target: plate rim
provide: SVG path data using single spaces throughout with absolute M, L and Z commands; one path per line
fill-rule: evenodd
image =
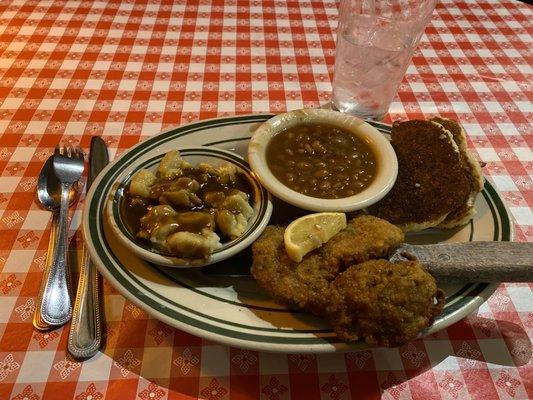
M 319 353 L 341 351 L 359 350 L 367 346 L 360 343 L 347 344 L 335 342 L 333 344 L 322 337 L 314 337 L 321 343 L 276 343 L 246 340 L 209 331 L 177 320 L 163 313 L 138 297 L 119 282 L 103 262 L 96 254 L 89 231 L 89 206 L 102 180 L 113 167 L 122 159 L 130 155 L 140 146 L 149 146 L 144 152 L 151 151 L 150 145 L 155 145 L 163 139 L 165 135 L 182 131 L 189 133 L 219 126 L 234 125 L 242 123 L 262 122 L 277 114 L 265 113 L 263 114 L 251 114 L 220 117 L 198 121 L 174 127 L 146 139 L 133 146 L 118 157 L 101 172 L 87 194 L 82 217 L 82 231 L 88 245 L 89 252 L 98 269 L 122 295 L 155 318 L 184 331 L 200 337 L 229 345 L 262 351 L 310 353 Z M 497 288 L 498 283 L 492 284 L 480 284 L 485 287 L 471 299 L 467 305 L 458 308 L 444 319 L 431 327 L 429 334 L 440 330 L 463 318 L 484 303 Z M 495 188 L 486 180 L 484 191 L 491 190 L 503 207 L 496 207 L 498 212 L 503 208 L 504 213 L 492 212 L 499 217 L 505 216 L 508 221 L 508 241 L 514 241 L 514 223 L 506 205 Z M 373 123 L 379 131 L 387 134 L 391 126 L 383 123 Z M 105 247 L 109 248 L 104 234 Z M 304 338 L 293 338 L 300 341 Z

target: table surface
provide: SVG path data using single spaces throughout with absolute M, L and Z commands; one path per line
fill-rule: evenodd
M 50 214 L 34 204 L 34 189 L 40 168 L 57 143 L 88 147 L 92 135 L 102 135 L 114 156 L 146 137 L 184 123 L 224 115 L 283 111 L 305 107 L 318 107 L 330 101 L 338 7 L 334 1 L 204 1 L 179 4 L 135 1 L 114 2 L 0 1 L 0 399 L 95 399 L 110 398 L 172 399 L 193 398 L 332 399 L 367 398 L 480 399 L 533 397 L 533 371 L 531 362 L 533 322 L 533 298 L 530 284 L 503 284 L 477 312 L 429 339 L 418 340 L 396 349 L 371 349 L 352 353 L 319 355 L 271 354 L 232 348 L 203 340 L 155 321 L 106 284 L 107 345 L 102 353 L 81 364 L 66 357 L 68 327 L 45 333 L 34 330 L 31 323 L 48 241 Z M 445 1 L 439 3 L 389 112 L 387 121 L 440 115 L 460 120 L 468 133 L 468 143 L 478 158 L 486 162 L 485 176 L 498 188 L 515 221 L 517 241 L 533 241 L 532 84 L 532 7 L 515 1 Z M 81 200 L 73 217 L 72 234 L 78 235 Z

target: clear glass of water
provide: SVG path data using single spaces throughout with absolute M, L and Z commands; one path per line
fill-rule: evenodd
M 381 120 L 386 113 L 404 75 L 413 53 L 421 37 L 435 7 L 437 0 L 342 0 L 339 10 L 339 23 L 337 33 L 336 55 L 333 85 L 333 106 L 340 111 L 352 114 L 364 119 Z

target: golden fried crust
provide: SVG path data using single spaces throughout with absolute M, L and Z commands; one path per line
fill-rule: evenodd
M 292 261 L 285 251 L 283 239 L 284 227 L 269 226 L 252 246 L 253 258 L 251 273 L 261 287 L 276 299 L 286 304 L 292 308 L 305 309 L 319 315 L 329 302 L 329 284 L 340 273 L 344 266 L 354 262 L 364 261 L 376 256 L 386 256 L 403 241 L 403 234 L 401 230 L 387 222 L 371 216 L 364 216 L 353 219 L 348 226 L 319 249 L 310 253 L 299 263 Z
M 434 279 L 419 262 L 407 261 L 394 264 L 386 260 L 371 260 L 360 264 L 351 266 L 331 283 L 331 301 L 325 312 L 324 316 L 333 327 L 339 339 L 350 342 L 363 339 L 370 344 L 392 347 L 401 345 L 416 338 L 421 331 L 431 325 L 435 316 L 441 312 L 444 302 L 444 295 L 437 287 Z
M 376 258 L 385 257 L 395 248 L 404 241 L 404 234 L 402 230 L 386 221 L 372 216 L 365 215 L 352 219 L 344 230 L 340 232 L 328 241 L 323 248 L 323 254 L 329 264 L 337 264 L 341 270 L 345 269 L 347 266 Z
M 329 267 L 324 262 L 320 254 L 315 253 L 307 255 L 301 263 L 292 262 L 285 251 L 283 237 L 285 228 L 276 226 L 268 226 L 258 240 L 252 245 L 253 261 L 251 273 L 261 287 L 276 299 L 286 304 L 290 307 L 298 309 L 311 307 L 310 304 L 314 298 L 321 299 L 327 297 L 325 293 L 328 289 L 329 283 L 338 273 L 338 269 Z

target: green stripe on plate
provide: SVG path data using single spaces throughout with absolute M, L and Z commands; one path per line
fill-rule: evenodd
M 153 298 L 160 298 L 163 302 L 172 303 L 142 283 L 125 268 L 120 263 L 108 250 L 109 246 L 103 232 L 103 224 L 99 214 L 105 202 L 105 195 L 114 181 L 112 178 L 117 176 L 127 164 L 127 160 L 122 160 L 111 168 L 106 174 L 102 181 L 107 181 L 102 191 L 98 192 L 89 206 L 89 231 L 93 237 L 100 237 L 104 238 L 106 249 L 102 245 L 102 241 L 95 241 L 94 245 L 99 256 L 107 267 L 108 271 L 125 290 L 140 303 L 149 307 L 158 313 L 186 325 L 190 325 L 199 329 L 232 338 L 248 341 L 310 345 L 308 344 L 341 343 L 336 337 L 291 338 L 283 336 L 257 335 L 216 326 L 169 309 Z M 209 127 L 216 127 L 265 121 L 274 115 L 258 115 L 254 116 L 233 117 L 220 120 L 204 121 L 169 131 L 148 139 L 131 151 L 130 156 L 136 156 L 170 140 L 191 134 Z M 495 224 L 498 224 L 497 211 L 502 223 L 502 240 L 510 240 L 510 223 L 504 206 L 493 187 L 487 181 L 483 193 L 485 199 L 489 205 Z M 328 334 L 332 331 L 318 330 L 286 331 L 282 329 L 261 328 L 233 323 L 200 313 L 178 304 L 173 304 L 178 308 L 185 310 L 194 315 L 213 321 L 250 330 L 257 330 L 263 332 L 272 332 L 292 334 L 311 333 Z M 467 296 L 471 299 L 465 302 L 459 301 L 455 303 L 451 310 L 446 310 L 446 314 L 439 316 L 442 318 L 474 301 L 475 297 Z M 489 285 L 483 284 L 474 285 L 470 284 L 462 288 L 466 290 L 472 288 L 469 293 L 480 293 Z M 375 126 L 381 131 L 388 131 L 382 124 L 370 123 Z M 225 143 L 229 141 L 208 142 L 211 145 Z M 249 138 L 237 138 L 233 141 L 245 140 Z M 146 291 L 142 292 L 136 288 L 134 284 Z M 496 205 L 495 210 L 490 200 Z M 123 274 L 129 275 L 127 279 Z M 236 304 L 243 307 L 246 305 Z M 149 292 L 152 296 L 145 294 Z
M 121 270 L 130 278 L 131 282 L 124 281 L 129 288 L 131 294 L 133 289 L 138 294 L 145 296 L 143 293 L 137 291 L 137 289 L 130 283 L 133 282 L 154 296 L 173 306 L 203 318 L 216 322 L 240 328 L 265 332 L 282 332 L 291 334 L 314 333 L 331 333 L 332 329 L 324 330 L 300 330 L 277 328 L 276 329 L 270 328 L 261 328 L 253 326 L 231 322 L 217 318 L 204 314 L 175 302 L 163 296 L 137 279 L 131 272 L 126 269 Z M 171 312 L 176 316 L 182 316 L 186 318 L 191 318 L 176 312 L 165 307 L 165 310 Z M 110 253 L 109 254 L 117 265 L 120 265 L 120 261 L 114 254 Z M 107 246 L 110 247 L 105 236 L 104 238 Z M 117 278 L 122 275 L 113 275 Z M 205 324 L 204 322 L 199 321 L 198 322 Z
M 107 258 L 108 263 L 111 262 L 108 266 L 108 270 L 121 285 L 131 293 L 135 293 L 137 299 L 141 300 L 141 298 L 148 299 L 146 295 L 137 291 L 119 272 L 113 263 L 109 256 L 113 258 L 117 265 L 121 265 L 119 261 L 114 255 L 110 253 L 98 242 L 94 245 L 102 261 Z M 243 328 L 254 330 L 276 332 L 280 332 L 280 329 L 261 328 L 239 324 L 231 323 L 224 320 L 220 320 L 172 302 L 153 291 L 138 280 L 126 269 L 121 268 L 129 277 L 131 281 L 142 287 L 153 295 L 178 307 L 198 316 L 218 322 Z M 92 220 L 99 221 L 98 226 L 90 226 L 90 230 L 91 234 L 104 238 L 106 242 L 107 248 L 110 248 L 103 232 L 103 225 L 102 218 L 99 218 L 98 204 L 101 204 L 105 197 L 101 195 L 98 202 L 91 203 L 89 210 L 89 214 L 95 216 Z M 162 307 L 159 303 L 150 300 L 151 308 L 169 317 L 193 326 L 191 318 Z M 123 169 L 119 169 L 120 166 L 127 166 L 127 161 L 123 159 L 122 163 L 118 162 L 114 167 L 109 170 L 105 177 L 108 178 L 108 182 L 104 187 L 100 194 L 107 193 L 115 178 L 122 173 Z M 192 132 L 177 129 L 175 135 L 170 135 L 171 131 L 164 134 L 164 140 L 158 137 L 159 140 L 156 146 L 173 139 L 187 135 Z M 305 330 L 300 331 L 292 330 L 281 330 L 287 333 L 293 334 L 310 333 Z M 144 151 L 149 151 L 143 146 L 138 146 L 136 154 L 139 155 L 139 148 Z M 241 124 L 251 122 L 247 119 L 239 118 Z M 276 339 L 275 343 L 281 343 L 278 336 L 272 336 Z M 214 126 L 228 125 L 232 125 L 229 123 L 217 124 Z M 197 328 L 204 329 L 200 326 L 205 323 L 195 320 L 201 325 Z M 229 331 L 239 335 L 243 332 Z M 188 322 L 183 321 L 179 316 L 183 316 Z M 313 343 L 322 343 L 323 338 Z M 289 338 L 291 344 L 294 338 Z M 304 338 L 308 344 L 307 340 L 312 338 Z M 141 302 L 147 304 L 147 300 Z M 219 328 L 214 325 L 213 328 Z M 109 266 L 113 266 L 112 270 Z M 316 333 L 315 329 L 312 333 Z M 231 337 L 238 337 L 234 335 Z

